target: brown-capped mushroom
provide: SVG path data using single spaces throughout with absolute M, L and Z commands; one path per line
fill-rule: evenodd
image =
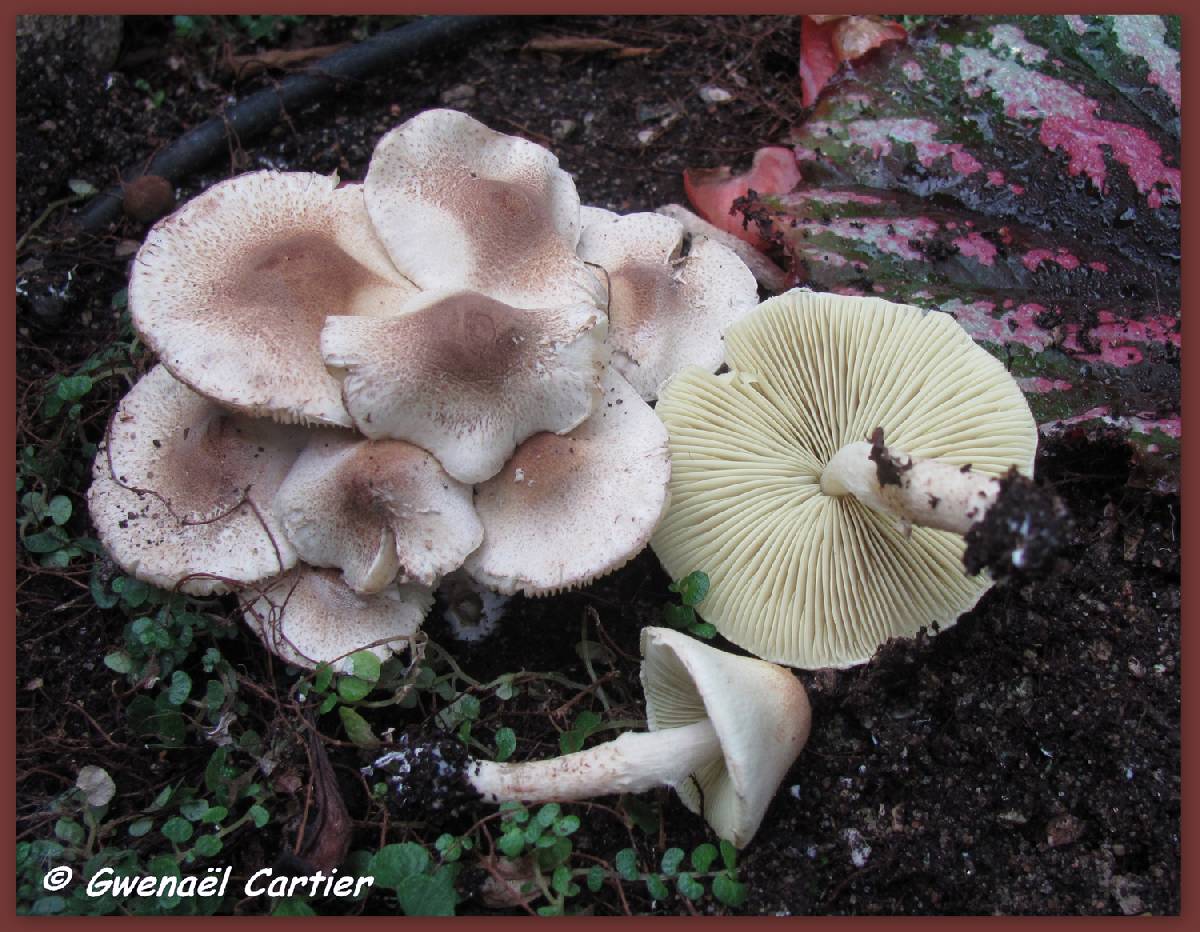
M 327 315 L 392 315 L 419 290 L 393 267 L 370 225 L 360 184 L 339 187 L 336 176 L 265 171 L 243 175 L 216 184 L 155 225 L 135 259 L 129 285 L 129 305 L 134 326 L 172 374 L 198 392 L 246 413 L 270 416 L 282 421 L 349 426 L 351 421 L 342 406 L 339 383 L 326 370 L 319 351 L 319 337 Z
M 548 150 L 527 140 L 493 131 L 465 113 L 436 108 L 420 113 L 386 135 L 376 146 L 365 180 L 367 204 L 372 220 L 391 256 L 422 288 L 477 291 L 518 307 L 533 308 L 585 302 L 604 307 L 603 284 L 575 254 L 580 228 L 580 205 L 573 178 L 559 167 L 557 158 Z
M 314 434 L 275 495 L 274 510 L 301 559 L 312 565 L 341 568 L 346 583 L 358 593 L 376 593 L 395 581 L 433 586 L 439 577 L 461 566 L 466 556 L 480 544 L 484 532 L 472 505 L 471 490 L 447 475 L 433 456 L 420 447 L 401 441 L 370 441 L 352 433 L 324 431 Z
M 567 432 L 581 423 L 594 409 L 607 359 L 605 315 L 589 303 L 530 310 L 517 308 L 477 292 L 430 292 L 423 293 L 402 316 L 388 318 L 330 317 L 320 338 L 324 360 L 342 377 L 345 405 L 356 425 L 367 437 L 404 439 L 431 451 L 450 475 L 464 483 L 480 482 L 496 474 L 520 442 L 538 431 Z
M 733 251 L 707 237 L 687 238 L 680 222 L 657 213 L 637 213 L 587 225 L 579 242 L 579 256 L 606 270 L 609 286 L 609 343 L 614 348 L 613 364 L 646 401 L 655 400 L 659 385 L 689 363 L 716 371 L 724 358 L 723 332 L 757 305 L 758 289 L 752 273 Z
M 110 556 L 129 574 L 158 586 L 204 595 L 265 579 L 293 567 L 297 556 L 271 509 L 271 500 L 304 443 L 304 433 L 296 428 L 234 414 L 185 386 L 160 365 L 150 370 L 121 401 L 95 460 L 88 498 L 92 520 Z
M 650 408 L 617 372 L 605 372 L 602 397 L 596 411 L 580 426 L 565 435 L 539 433 L 524 441 L 499 473 L 476 488 L 475 506 L 484 527 L 484 543 L 467 558 L 464 568 L 476 581 L 502 594 L 544 595 L 583 585 L 624 565 L 645 547 L 667 504 L 670 469 L 666 430 Z

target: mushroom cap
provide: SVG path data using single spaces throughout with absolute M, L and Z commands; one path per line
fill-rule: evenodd
M 304 444 L 304 430 L 234 414 L 177 381 L 162 364 L 150 370 L 121 401 L 95 459 L 88 501 L 93 522 L 109 554 L 126 572 L 148 583 L 201 596 L 277 575 L 296 563 L 296 554 L 270 508 L 272 497 Z
M 721 744 L 722 759 L 711 762 L 675 788 L 685 806 L 703 816 L 717 834 L 743 848 L 756 831 L 783 778 L 808 739 L 811 726 L 811 707 L 800 680 L 787 670 L 761 660 L 727 653 L 668 628 L 646 627 L 641 633 L 642 664 L 641 675 L 646 701 L 648 724 L 652 731 L 688 726 L 708 717 Z
M 465 570 L 478 582 L 502 594 L 544 595 L 583 585 L 622 566 L 643 549 L 667 505 L 670 470 L 666 430 L 650 408 L 618 373 L 610 369 L 605 373 L 602 400 L 595 413 L 568 435 L 540 433 L 523 442 L 498 474 L 476 488 L 475 506 L 485 529 L 483 545 L 466 559 Z
M 609 281 L 609 343 L 614 348 L 613 363 L 646 401 L 655 400 L 660 385 L 687 365 L 696 365 L 715 371 L 724 360 L 723 332 L 758 304 L 758 288 L 753 273 L 732 250 L 707 237 L 686 238 L 681 222 L 658 213 L 637 213 L 586 226 L 579 244 L 579 256 L 606 269 Z
M 391 315 L 419 290 L 395 270 L 371 228 L 360 184 L 338 187 L 336 176 L 262 171 L 217 183 L 152 228 L 134 263 L 129 286 L 131 316 L 136 329 L 174 375 L 200 393 L 246 413 L 270 415 L 278 420 L 349 426 L 351 422 L 342 405 L 339 384 L 327 371 L 319 353 L 319 334 L 327 315 Z
M 475 290 L 523 308 L 584 302 L 604 306 L 603 286 L 575 254 L 580 228 L 580 205 L 573 178 L 559 167 L 556 156 L 533 142 L 493 131 L 464 113 L 436 108 L 419 114 L 382 137 L 373 154 L 365 180 L 368 210 L 380 236 L 397 266 L 423 288 Z
M 713 584 L 698 612 L 730 640 L 763 658 L 804 668 L 845 667 L 864 662 L 890 637 L 914 635 L 922 626 L 947 627 L 979 600 L 991 580 L 963 573 L 961 536 L 916 526 L 907 538 L 890 519 L 849 496 L 825 496 L 818 481 L 825 464 L 843 445 L 865 439 L 880 426 L 893 449 L 999 476 L 1013 466 L 1030 474 L 1037 441 L 1036 426 L 1019 388 L 1000 362 L 975 344 L 951 316 L 872 298 L 852 298 L 794 290 L 767 301 L 727 333 L 729 373 L 715 375 L 689 368 L 666 386 L 656 410 L 669 428 L 673 464 L 672 503 L 651 544 L 672 579 L 702 569 Z
M 433 586 L 438 577 L 458 567 L 482 540 L 483 530 L 472 504 L 472 491 L 447 475 L 433 456 L 421 448 L 402 441 L 370 441 L 346 432 L 321 431 L 313 436 L 275 495 L 274 510 L 301 559 L 312 565 L 342 568 L 346 584 L 360 593 L 378 592 L 395 580 Z
M 382 660 L 409 647 L 433 602 L 432 590 L 418 585 L 392 585 L 367 596 L 348 588 L 337 571 L 313 568 L 301 563 L 296 569 L 272 580 L 257 592 L 242 592 L 238 598 L 246 621 L 272 652 L 288 663 L 310 669 L 325 661 L 337 672 L 351 673 L 349 655 L 366 648 Z
M 760 285 L 769 292 L 781 292 L 787 287 L 788 274 L 751 243 L 716 226 L 679 204 L 667 204 L 656 209 L 657 213 L 670 217 L 680 222 L 688 234 L 695 236 L 705 236 L 731 249 L 749 268 Z
M 614 211 L 596 206 L 588 205 L 580 205 L 580 216 L 581 238 L 589 227 L 604 224 L 618 219 L 621 215 Z
M 430 292 L 417 299 L 404 314 L 393 318 L 330 317 L 321 336 L 321 348 L 328 365 L 342 371 L 344 404 L 360 430 L 369 437 L 407 440 L 432 452 L 451 476 L 465 483 L 480 482 L 496 474 L 519 442 L 539 431 L 568 432 L 590 415 L 598 399 L 600 379 L 607 362 L 605 315 L 589 303 L 534 310 L 520 309 L 475 292 Z

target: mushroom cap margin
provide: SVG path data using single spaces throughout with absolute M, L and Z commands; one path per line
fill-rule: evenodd
M 133 264 L 129 285 L 130 312 L 137 331 L 172 374 L 198 392 L 244 412 L 288 422 L 350 426 L 337 382 L 326 370 L 319 354 L 319 332 L 328 314 L 386 316 L 397 313 L 419 290 L 396 271 L 370 225 L 361 185 L 339 186 L 336 177 L 309 173 L 264 171 L 235 176 L 209 188 L 154 225 Z
M 133 576 L 163 588 L 178 588 L 195 595 L 208 595 L 270 577 L 290 568 L 298 558 L 270 509 L 271 498 L 304 444 L 304 430 L 234 414 L 176 380 L 164 366 L 158 364 L 139 380 L 120 402 L 93 464 L 93 481 L 88 492 L 89 510 L 101 541 L 116 563 Z
M 649 726 L 652 731 L 689 725 L 708 717 L 721 743 L 722 759 L 707 765 L 675 789 L 689 810 L 703 816 L 718 835 L 744 848 L 756 831 L 783 778 L 806 743 L 811 727 L 811 709 L 804 687 L 792 672 L 765 661 L 731 654 L 670 629 L 647 626 L 640 635 L 643 658 L 641 673 Z
M 352 673 L 349 656 L 359 650 L 370 650 L 382 661 L 410 646 L 433 602 L 433 591 L 417 584 L 393 585 L 369 596 L 354 592 L 343 581 L 338 572 L 299 564 L 294 570 L 273 579 L 255 591 L 245 591 L 238 596 L 244 618 L 270 651 L 287 663 L 311 670 L 321 663 L 330 663 L 335 672 Z

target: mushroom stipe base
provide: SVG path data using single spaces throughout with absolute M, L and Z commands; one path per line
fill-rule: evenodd
M 408 816 L 428 811 L 450 814 L 480 802 L 482 796 L 471 785 L 467 777 L 467 771 L 471 759 L 464 744 L 455 738 L 441 737 L 430 738 L 414 731 L 401 734 L 394 749 L 381 756 L 362 770 L 368 780 L 379 771 L 393 791 L 389 798 L 394 808 Z
M 1070 539 L 1073 522 L 1063 501 L 1054 493 L 1014 470 L 998 480 L 1000 490 L 995 502 L 965 536 L 966 545 L 963 560 L 967 573 L 973 575 L 986 569 L 995 580 L 1017 574 L 1029 577 L 1050 569 Z

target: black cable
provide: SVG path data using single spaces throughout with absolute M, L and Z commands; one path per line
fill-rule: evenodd
M 302 108 L 330 94 L 345 80 L 359 80 L 406 57 L 415 56 L 438 44 L 454 41 L 498 18 L 493 16 L 430 16 L 369 38 L 322 60 L 307 71 L 287 78 L 276 87 L 260 90 L 188 132 L 152 160 L 149 165 L 128 170 L 121 176 L 126 183 L 143 174 L 159 175 L 174 183 L 206 165 L 227 147 L 229 138 L 246 141 L 273 127 L 288 108 Z M 119 184 L 98 195 L 70 221 L 75 235 L 95 235 L 116 219 L 123 204 L 124 188 Z

